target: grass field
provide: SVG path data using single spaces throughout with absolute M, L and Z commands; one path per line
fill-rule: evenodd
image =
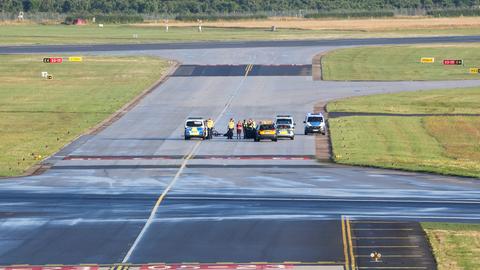
M 453 35 L 480 35 L 480 22 L 474 18 L 452 18 L 432 19 L 424 18 L 411 19 L 339 20 L 307 20 L 277 19 L 253 21 L 204 22 L 202 34 L 198 32 L 196 23 L 176 22 L 170 22 L 170 31 L 166 33 L 162 24 L 158 23 L 127 25 L 105 25 L 102 29 L 94 25 L 80 26 L 72 26 L 56 24 L 36 24 L 22 23 L 0 24 L 0 45 L 41 44 L 70 44 L 93 43 L 142 43 L 188 41 L 252 40 L 312 39 L 353 38 L 381 37 L 424 36 Z M 278 26 L 276 32 L 270 31 L 272 25 Z M 135 33 L 138 38 L 133 38 Z
M 20 174 L 43 158 L 57 151 L 68 142 L 106 118 L 142 91 L 155 82 L 168 67 L 168 62 L 160 59 L 141 57 L 86 57 L 83 62 L 65 62 L 61 64 L 42 64 L 42 56 L 36 55 L 2 55 L 0 59 L 0 131 L 0 153 L 0 176 L 11 176 Z M 41 71 L 46 71 L 55 76 L 53 80 L 42 79 L 40 75 Z
M 329 122 L 335 162 L 344 164 L 359 165 L 411 170 L 453 175 L 480 177 L 480 116 L 453 116 L 447 114 L 458 113 L 479 113 L 480 95 L 480 88 L 467 89 L 436 90 L 352 98 L 329 103 L 327 108 L 329 112 L 338 111 L 392 113 L 418 114 L 427 113 L 440 114 L 436 116 L 353 116 L 329 119 Z
M 451 45 L 431 45 L 397 46 L 367 47 L 351 48 L 337 50 L 330 53 L 323 57 L 322 62 L 322 75 L 325 80 L 428 80 L 480 79 L 480 74 L 469 74 L 469 67 L 480 67 L 480 55 L 478 52 L 480 45 L 476 44 L 453 44 Z M 443 59 L 464 59 L 464 66 L 446 66 L 442 64 Z M 435 63 L 430 64 L 420 63 L 420 57 L 435 57 Z
M 475 270 L 480 269 L 480 224 L 465 224 L 443 223 L 422 223 L 422 226 L 427 234 L 433 249 L 438 265 L 438 270 Z

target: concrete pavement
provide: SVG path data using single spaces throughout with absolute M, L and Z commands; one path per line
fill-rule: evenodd
M 85 136 L 50 159 L 53 168 L 40 176 L 0 180 L 0 264 L 75 264 L 84 263 L 107 264 L 126 262 L 142 264 L 157 262 L 175 263 L 188 262 L 212 263 L 221 262 L 243 263 L 262 262 L 289 264 L 285 262 L 311 263 L 316 267 L 326 265 L 352 269 L 353 245 L 348 243 L 354 236 L 341 217 L 346 215 L 352 220 L 427 220 L 479 222 L 480 184 L 478 180 L 318 163 L 310 157 L 315 154 L 314 137 L 302 135 L 302 118 L 318 102 L 351 96 L 465 86 L 480 86 L 480 81 L 410 82 L 336 82 L 314 81 L 308 76 L 249 76 L 248 72 L 239 76 L 222 76 L 221 71 L 217 76 L 173 76 L 146 97 L 128 113 L 98 134 Z M 335 42 L 317 43 L 282 43 L 275 47 L 243 44 L 202 46 L 198 49 L 152 46 L 150 51 L 133 51 L 136 47 L 127 47 L 127 54 L 147 54 L 178 59 L 186 65 L 210 64 L 309 64 L 314 54 L 333 48 Z M 183 121 L 189 116 L 215 117 L 218 131 L 224 130 L 228 119 L 269 119 L 280 113 L 293 114 L 297 122 L 295 141 L 264 142 L 260 143 L 215 138 L 211 141 L 182 141 Z M 90 52 L 115 54 L 113 47 L 91 47 Z M 21 52 L 21 48 L 0 48 L 0 52 Z M 85 47 L 65 46 L 74 51 Z M 402 43 L 409 40 L 389 40 Z M 376 41 L 361 41 L 372 45 Z M 52 47 L 38 48 L 51 51 Z M 25 52 L 36 51 L 28 47 Z

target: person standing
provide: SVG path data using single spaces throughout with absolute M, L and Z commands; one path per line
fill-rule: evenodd
M 231 118 L 228 124 L 228 128 L 227 137 L 229 139 L 233 139 L 233 134 L 235 126 L 235 122 L 233 118 Z
M 212 139 L 213 135 L 214 122 L 210 117 L 207 121 L 207 139 Z
M 239 120 L 237 123 L 236 129 L 237 133 L 237 139 L 241 139 L 242 131 L 243 129 L 243 125 L 242 121 Z

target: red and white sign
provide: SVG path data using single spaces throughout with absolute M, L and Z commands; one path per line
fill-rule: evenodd
M 454 60 L 450 59 L 445 59 L 447 60 L 443 60 L 443 65 L 461 65 L 463 64 L 463 60 L 458 59 Z

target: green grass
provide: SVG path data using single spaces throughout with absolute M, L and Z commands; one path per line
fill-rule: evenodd
M 345 112 L 362 112 L 385 113 L 418 114 L 426 113 L 429 114 L 449 114 L 453 113 L 466 114 L 480 114 L 480 88 L 457 88 L 459 89 L 435 90 L 431 90 L 411 92 L 404 92 L 392 94 L 383 94 L 350 98 L 332 102 L 328 104 L 328 111 Z
M 329 119 L 334 158 L 336 162 L 344 164 L 369 166 L 439 173 L 441 174 L 480 177 L 480 117 L 476 116 L 412 116 L 408 117 L 394 116 L 353 116 Z M 376 112 L 387 113 L 479 113 L 478 104 L 480 104 L 480 88 L 466 89 L 436 90 L 352 98 L 338 101 L 328 104 L 328 111 Z
M 92 43 L 145 43 L 164 42 L 187 41 L 207 41 L 230 40 L 268 40 L 270 39 L 307 38 L 319 37 L 327 35 L 348 34 L 350 31 L 334 31 L 330 30 L 320 31 L 293 29 L 279 29 L 275 33 L 267 29 L 231 28 L 215 28 L 203 27 L 204 31 L 200 33 L 195 27 L 170 27 L 169 32 L 165 32 L 162 26 L 155 27 L 151 26 L 146 27 L 129 25 L 106 25 L 102 28 L 90 25 L 86 26 L 50 25 L 32 25 L 8 25 L 0 26 L 0 44 L 69 44 Z M 134 33 L 138 35 L 138 38 L 133 38 Z
M 106 118 L 142 91 L 155 82 L 168 67 L 167 61 L 149 57 L 84 57 L 84 62 L 65 62 L 61 64 L 44 64 L 40 55 L 5 55 L 0 57 L 0 131 L 0 153 L 0 176 L 9 176 L 18 175 L 37 162 L 38 156 L 46 157 L 57 151 L 68 142 Z M 40 75 L 41 71 L 46 71 L 55 76 L 53 80 L 42 79 Z
M 110 25 L 105 25 L 103 29 L 93 25 L 81 26 L 25 24 L 25 25 L 0 25 L 0 45 L 47 44 L 124 43 L 144 43 L 184 41 L 213 41 L 236 40 L 270 40 L 293 39 L 317 39 L 340 38 L 390 37 L 409 36 L 461 35 L 480 35 L 480 29 L 472 28 L 437 29 L 394 30 L 384 31 L 340 30 L 308 30 L 279 28 L 275 33 L 263 28 L 227 28 L 205 27 L 203 32 L 199 33 L 195 27 L 171 27 L 167 34 L 162 26 L 158 26 Z M 133 38 L 134 34 L 138 34 L 138 38 Z
M 324 56 L 322 60 L 322 71 L 324 80 L 383 80 L 387 81 L 396 80 L 449 80 L 480 79 L 480 74 L 469 74 L 469 67 L 480 67 L 480 55 L 478 52 L 480 46 L 475 44 L 464 44 L 462 45 L 433 45 L 399 46 L 365 47 L 342 49 L 334 51 Z M 464 66 L 444 66 L 442 63 L 443 59 L 464 59 Z M 420 57 L 435 57 L 435 63 L 430 64 L 420 63 Z
M 480 224 L 468 224 L 446 223 L 422 223 L 422 226 L 426 232 L 433 249 L 433 251 L 437 261 L 439 270 L 475 270 L 480 269 Z

